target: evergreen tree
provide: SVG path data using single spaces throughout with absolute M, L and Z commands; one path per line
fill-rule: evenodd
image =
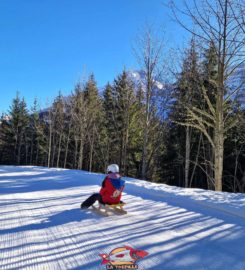
M 182 69 L 177 82 L 177 86 L 174 92 L 174 96 L 175 100 L 172 110 L 171 114 L 171 119 L 176 123 L 181 125 L 179 128 L 181 133 L 182 133 L 186 136 L 180 136 L 185 140 L 180 142 L 178 148 L 182 149 L 180 156 L 178 156 L 178 161 L 182 160 L 181 165 L 183 169 L 184 186 L 189 188 L 191 181 L 191 165 L 192 160 L 197 159 L 190 153 L 194 153 L 195 145 L 194 147 L 193 143 L 197 138 L 199 132 L 193 129 L 188 123 L 188 114 L 189 108 L 195 108 L 195 110 L 201 110 L 203 101 L 202 102 L 201 89 L 201 76 L 199 63 L 199 59 L 197 51 L 196 44 L 195 40 L 192 38 L 189 49 L 187 49 L 183 62 Z M 197 152 L 196 155 L 200 155 Z
M 25 140 L 25 133 L 27 129 L 29 122 L 29 118 L 27 109 L 26 104 L 24 98 L 20 99 L 18 92 L 16 96 L 13 100 L 9 113 L 9 120 L 3 122 L 3 128 L 3 151 L 7 162 L 12 162 L 18 165 L 23 162 L 26 155 Z
M 31 143 L 30 148 L 29 159 L 30 164 L 41 165 L 45 165 L 46 150 L 47 138 L 46 140 L 45 129 L 45 123 L 41 118 L 39 105 L 38 104 L 37 99 L 35 99 L 33 105 L 31 109 L 30 120 L 30 127 L 29 125 L 30 131 L 30 139 Z
M 128 170 L 128 174 L 135 177 L 139 178 L 141 177 L 142 167 L 142 148 L 144 136 L 144 129 L 142 124 L 144 120 L 145 106 L 144 101 L 143 103 L 144 97 L 144 93 L 143 89 L 141 85 L 138 85 L 138 88 L 134 90 L 136 91 L 135 100 L 133 104 L 132 105 L 132 115 L 130 125 L 129 149 Z
M 72 112 L 72 124 L 74 140 L 74 158 L 73 167 L 77 168 L 78 169 L 82 169 L 83 165 L 84 155 L 84 147 L 87 129 L 86 125 L 87 123 L 87 109 L 85 105 L 84 95 L 83 91 L 83 87 L 81 84 L 77 84 L 75 88 L 75 92 L 72 97 L 72 107 L 73 105 Z
M 114 88 L 108 83 L 105 88 L 103 95 L 103 101 L 104 121 L 104 127 L 105 151 L 104 149 L 105 155 L 105 165 L 113 162 L 114 150 L 114 146 L 116 145 L 117 141 L 117 134 L 115 124 L 115 110 L 116 100 L 115 95 Z
M 128 169 L 127 167 L 128 159 L 128 150 L 129 144 L 130 128 L 131 120 L 132 122 L 133 107 L 135 100 L 134 90 L 132 82 L 128 79 L 126 71 L 122 71 L 124 72 L 118 76 L 114 81 L 114 86 L 113 86 L 115 94 L 115 98 L 114 127 L 117 133 L 117 140 L 115 144 L 117 145 L 117 157 L 115 157 L 122 171 L 122 173 L 126 173 Z
M 97 86 L 94 77 L 93 73 L 89 78 L 85 86 L 84 91 L 84 100 L 87 113 L 86 122 L 87 122 L 86 127 L 86 140 L 88 143 L 86 144 L 87 156 L 87 162 L 86 168 L 90 171 L 92 171 L 94 156 L 95 156 L 97 152 L 96 145 L 97 147 L 99 142 L 98 139 L 98 135 L 100 131 L 101 116 L 102 108 L 102 102 L 99 96 Z
M 59 92 L 59 94 L 56 98 L 54 102 L 52 107 L 52 111 L 53 133 L 53 141 L 52 145 L 53 145 L 52 166 L 54 166 L 59 167 L 61 163 L 60 161 L 62 152 L 64 148 L 63 141 L 64 141 L 65 115 L 65 106 L 61 92 Z
M 226 190 L 233 192 L 238 192 L 245 193 L 245 112 L 244 108 L 237 108 L 233 113 L 232 117 L 240 119 L 239 120 L 238 124 L 232 128 L 226 136 L 225 146 L 224 171 L 224 186 Z

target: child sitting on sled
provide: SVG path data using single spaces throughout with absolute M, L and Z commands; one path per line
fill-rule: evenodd
M 121 175 L 119 173 L 119 166 L 116 164 L 112 164 L 107 167 L 107 175 L 103 181 L 102 186 L 99 193 L 95 193 L 92 195 L 81 204 L 81 208 L 84 209 L 88 208 L 94 204 L 97 200 L 100 204 L 107 204 L 111 205 L 116 204 L 123 203 L 121 200 L 122 192 L 123 190 L 125 185 L 125 181 L 121 179 Z

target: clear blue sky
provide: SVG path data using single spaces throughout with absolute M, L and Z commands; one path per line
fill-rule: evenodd
M 164 0 L 0 0 L 0 113 L 7 111 L 17 91 L 26 99 L 29 108 L 36 96 L 42 107 L 46 107 L 46 100 L 52 101 L 60 89 L 63 95 L 69 95 L 74 87 L 75 83 L 79 81 L 84 73 L 88 74 L 93 72 L 99 86 L 103 86 L 108 81 L 112 81 L 124 68 L 137 69 L 137 64 L 132 51 L 132 43 L 140 29 L 147 21 L 159 27 L 164 26 L 170 44 L 180 42 L 185 34 L 179 28 L 171 22 L 164 5 Z

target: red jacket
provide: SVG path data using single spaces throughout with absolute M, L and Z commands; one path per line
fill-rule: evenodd
M 123 190 L 125 185 L 125 181 L 121 179 L 121 178 L 120 174 L 116 173 L 111 173 L 107 175 L 102 184 L 102 187 L 100 191 L 101 196 L 104 203 L 112 204 L 116 204 L 120 202 Z

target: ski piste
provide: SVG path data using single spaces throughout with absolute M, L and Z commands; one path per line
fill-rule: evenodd
M 129 246 L 137 250 L 144 250 L 150 254 L 138 262 L 138 270 L 244 270 L 245 260 L 244 254 L 245 246 L 245 195 L 237 193 L 216 192 L 199 189 L 188 189 L 123 177 L 126 182 L 122 200 L 126 202 L 125 209 L 129 214 L 119 216 L 113 209 L 109 217 L 103 217 L 89 209 L 84 211 L 79 210 L 80 204 L 92 193 L 98 192 L 105 175 L 85 171 L 29 166 L 0 166 L 0 244 L 1 248 L 0 269 L 11 270 L 27 269 L 32 270 L 60 270 L 67 269 L 88 270 L 105 270 L 106 266 L 101 264 L 101 258 L 98 254 L 107 254 L 120 247 Z

